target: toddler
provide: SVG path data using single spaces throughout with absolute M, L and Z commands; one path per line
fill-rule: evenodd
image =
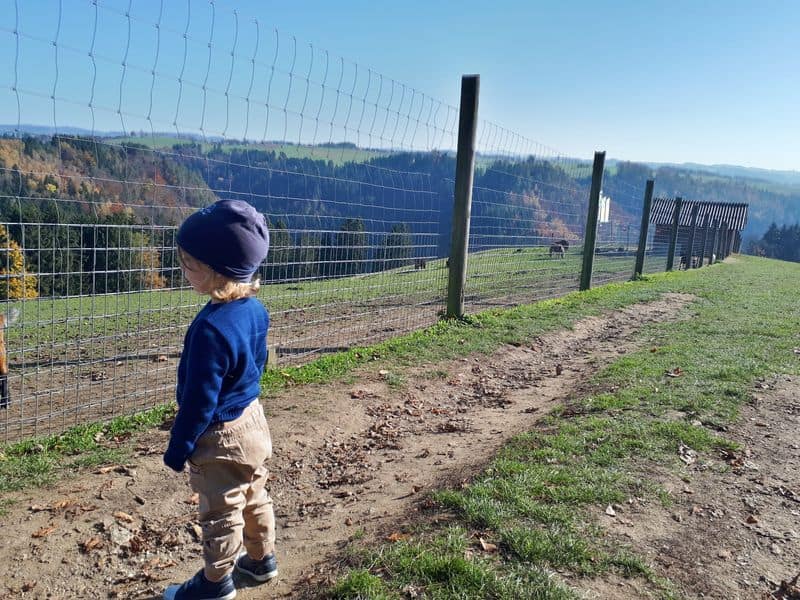
M 278 575 L 274 553 L 275 529 L 272 501 L 265 487 L 268 473 L 265 463 L 272 453 L 271 438 L 259 396 L 259 382 L 266 362 L 269 315 L 255 295 L 260 284 L 253 276 L 268 253 L 269 235 L 264 217 L 244 201 L 222 200 L 189 216 L 180 227 L 177 236 L 178 256 L 183 274 L 196 292 L 211 297 L 188 328 L 178 368 L 176 393 L 178 410 L 163 460 L 171 469 L 181 472 L 188 462 L 190 487 L 199 495 L 199 521 L 202 528 L 204 567 L 182 585 L 170 585 L 163 594 L 166 600 L 229 600 L 236 597 L 232 574 L 235 569 L 263 583 Z

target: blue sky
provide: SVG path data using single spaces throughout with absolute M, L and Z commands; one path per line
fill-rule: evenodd
M 103 130 L 172 130 L 257 139 L 299 139 L 318 142 L 359 134 L 360 144 L 380 145 L 380 139 L 408 145 L 415 132 L 403 136 L 404 123 L 393 121 L 396 112 L 424 121 L 429 111 L 422 95 L 447 107 L 457 107 L 461 74 L 478 73 L 481 77 L 480 118 L 505 128 L 486 144 L 507 151 L 532 151 L 509 132 L 571 156 L 590 158 L 595 150 L 605 150 L 608 157 L 637 161 L 719 163 L 800 171 L 800 2 L 787 1 L 547 2 L 502 0 L 446 2 L 437 0 L 292 2 L 268 0 L 99 0 L 97 9 L 87 0 L 8 0 L 0 18 L 0 122 L 72 125 Z M 351 90 L 384 110 L 360 114 L 356 105 L 348 128 L 323 127 L 335 109 L 335 88 L 344 102 Z M 456 115 L 448 108 L 438 111 L 434 125 L 444 146 L 451 145 Z M 272 116 L 254 110 L 265 101 L 272 64 L 278 69 L 269 91 Z M 307 74 L 315 83 L 307 94 L 302 85 Z M 430 145 L 421 133 L 413 139 L 416 146 Z

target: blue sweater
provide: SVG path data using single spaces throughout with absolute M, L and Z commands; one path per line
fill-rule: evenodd
M 178 368 L 176 397 L 179 408 L 171 432 L 171 436 L 163 461 L 172 469 L 182 472 L 187 459 L 193 454 L 198 439 L 212 423 L 235 420 L 260 393 L 259 383 L 267 357 L 266 337 L 269 325 L 269 316 L 264 306 L 256 298 L 247 298 L 225 303 L 207 303 L 196 316 L 187 331 Z

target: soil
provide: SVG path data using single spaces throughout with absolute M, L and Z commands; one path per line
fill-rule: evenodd
M 672 294 L 659 301 L 580 321 L 571 329 L 544 335 L 523 346 L 505 346 L 490 356 L 474 356 L 441 364 L 419 364 L 412 368 L 365 366 L 347 383 L 292 388 L 265 402 L 275 443 L 271 479 L 278 526 L 279 579 L 264 587 L 248 588 L 242 579 L 238 598 L 303 597 L 325 582 L 354 538 L 382 540 L 416 522 L 429 491 L 471 479 L 511 436 L 529 429 L 553 407 L 567 400 L 597 369 L 650 341 L 636 334 L 647 323 L 681 318 L 691 297 Z M 632 499 L 611 518 L 599 506 L 597 518 L 611 536 L 647 557 L 657 572 L 671 578 L 689 598 L 757 598 L 776 589 L 800 570 L 800 474 L 798 378 L 764 382 L 738 424 L 725 434 L 742 442 L 743 452 L 708 460 L 703 456 L 679 475 L 667 470 L 657 475 L 676 500 L 668 509 L 653 500 Z M 0 588 L 22 598 L 160 598 L 165 585 L 190 577 L 201 564 L 195 503 L 184 474 L 176 475 L 160 462 L 168 431 L 154 431 L 128 439 L 107 440 L 108 444 L 135 448 L 130 463 L 85 471 L 43 490 L 30 490 L 12 495 L 1 518 L 5 541 L 0 550 Z M 646 598 L 639 582 L 609 577 L 589 582 L 560 575 L 592 598 Z

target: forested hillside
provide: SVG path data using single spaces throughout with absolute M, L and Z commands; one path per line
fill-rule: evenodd
M 39 278 L 38 293 L 50 295 L 163 287 L 173 265 L 171 230 L 192 209 L 222 197 L 244 198 L 268 215 L 273 233 L 271 261 L 261 276 L 272 281 L 349 275 L 399 266 L 416 257 L 446 257 L 450 248 L 455 159 L 451 153 L 379 153 L 344 147 L 351 160 L 328 160 L 328 152 L 257 145 L 208 143 L 159 137 L 159 146 L 101 138 L 25 136 L 0 138 L 0 223 L 5 223 L 9 238 L 24 250 L 26 271 L 51 275 Z M 588 164 L 567 170 L 563 164 L 532 157 L 519 161 L 480 156 L 474 179 L 472 216 L 474 231 L 490 222 L 493 236 L 516 246 L 549 243 L 548 239 L 582 238 L 590 180 Z M 645 180 L 655 178 L 657 195 L 707 201 L 749 203 L 751 212 L 745 236 L 757 240 L 772 223 L 800 223 L 800 188 L 670 167 L 653 168 L 642 164 L 616 161 L 606 172 L 602 191 L 611 198 L 611 216 L 616 224 L 638 226 Z M 475 251 L 491 247 L 492 242 L 477 236 Z M 101 248 L 107 249 L 85 254 L 70 249 Z

